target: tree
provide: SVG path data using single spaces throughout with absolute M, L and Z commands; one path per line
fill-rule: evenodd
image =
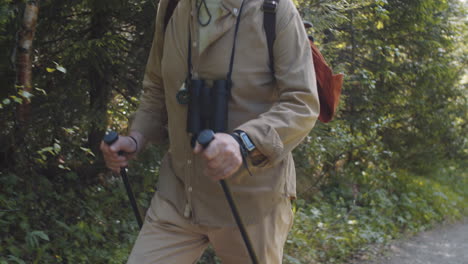
M 20 123 L 26 122 L 29 118 L 30 106 L 29 98 L 31 97 L 33 88 L 32 77 L 32 59 L 34 35 L 36 30 L 36 25 L 38 17 L 39 5 L 40 1 L 27 1 L 24 10 L 22 28 L 18 33 L 17 58 L 17 88 L 20 89 L 20 93 L 22 96 L 22 102 L 18 107 L 18 119 Z

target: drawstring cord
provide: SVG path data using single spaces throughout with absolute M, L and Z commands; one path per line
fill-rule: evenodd
M 197 0 L 197 4 L 196 2 L 197 8 L 197 19 L 199 24 L 204 27 L 210 24 L 212 17 L 212 16 L 206 3 L 206 0 Z M 201 8 L 204 7 L 204 11 L 207 13 L 208 17 L 208 21 L 206 22 L 201 21 Z

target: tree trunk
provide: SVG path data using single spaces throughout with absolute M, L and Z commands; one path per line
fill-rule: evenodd
M 99 145 L 105 133 L 105 129 L 107 125 L 107 112 L 109 100 L 110 100 L 112 75 L 109 72 L 110 65 L 102 65 L 102 62 L 107 60 L 103 57 L 107 55 L 102 54 L 103 58 L 97 62 L 90 62 L 89 66 L 88 75 L 90 86 L 89 94 L 90 96 L 90 109 L 93 116 L 91 126 L 89 130 L 88 143 L 91 150 L 95 153 L 99 153 Z M 91 32 L 90 39 L 102 39 L 105 35 L 107 31 L 109 13 L 107 13 L 99 7 L 99 2 L 95 1 L 92 7 L 94 9 L 91 19 Z
M 21 30 L 18 32 L 17 55 L 17 80 L 16 84 L 18 88 L 28 93 L 32 93 L 32 62 L 33 60 L 32 55 L 33 51 L 32 46 L 38 17 L 39 5 L 39 0 L 34 1 L 27 1 L 25 7 Z M 17 118 L 20 123 L 24 123 L 27 122 L 30 116 L 30 103 L 29 98 L 23 97 L 22 102 L 17 109 Z

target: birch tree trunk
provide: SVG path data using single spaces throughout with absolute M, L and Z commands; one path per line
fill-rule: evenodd
M 25 6 L 23 19 L 22 23 L 22 27 L 18 33 L 16 66 L 17 70 L 17 79 L 16 84 L 18 88 L 30 94 L 32 93 L 32 64 L 33 60 L 32 56 L 33 50 L 33 41 L 38 17 L 39 5 L 39 0 L 34 1 L 27 1 Z M 26 123 L 30 116 L 30 102 L 28 98 L 23 96 L 23 100 L 17 109 L 17 117 L 20 123 Z

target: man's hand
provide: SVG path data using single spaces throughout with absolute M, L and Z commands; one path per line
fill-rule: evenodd
M 223 133 L 216 133 L 214 139 L 205 150 L 201 145 L 197 143 L 193 153 L 197 154 L 201 154 L 206 163 L 206 167 L 204 173 L 215 181 L 231 177 L 240 167 L 242 164 L 242 156 L 241 156 L 239 144 L 231 135 Z
M 107 167 L 116 173 L 120 172 L 120 168 L 127 167 L 128 165 L 128 161 L 135 156 L 137 149 L 137 145 L 134 140 L 127 136 L 119 136 L 118 140 L 114 142 L 111 146 L 107 145 L 106 143 L 102 141 L 100 147 Z M 117 152 L 122 151 L 127 154 L 119 156 Z

